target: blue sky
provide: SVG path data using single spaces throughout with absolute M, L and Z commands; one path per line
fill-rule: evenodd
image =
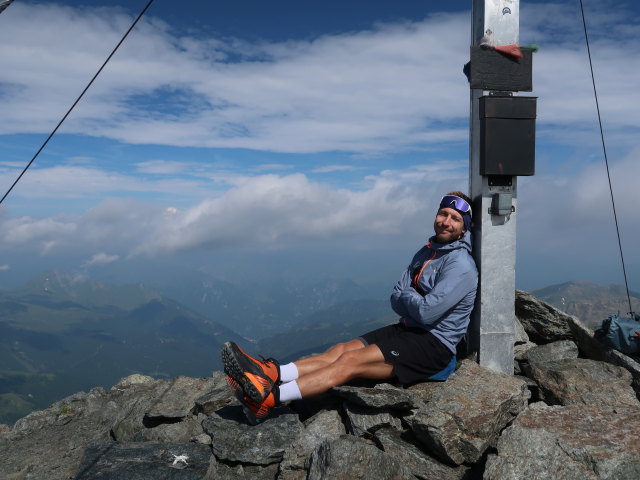
M 136 29 L 0 209 L 0 284 L 11 284 L 41 270 L 56 268 L 89 273 L 118 264 L 124 269 L 140 262 L 187 264 L 233 280 L 259 267 L 266 276 L 294 272 L 321 277 L 343 275 L 390 284 L 431 231 L 435 203 L 445 190 L 467 189 L 469 90 L 461 70 L 468 57 L 471 2 L 385 1 L 263 2 L 257 1 L 209 2 L 156 0 Z M 540 45 L 534 57 L 534 93 L 538 98 L 536 176 L 519 180 L 517 285 L 526 289 L 572 280 L 623 283 L 578 2 L 521 2 L 520 43 Z M 145 2 L 89 1 L 45 2 L 17 0 L 0 17 L 0 189 L 6 190 L 106 57 Z M 638 237 L 640 110 L 640 13 L 633 2 L 588 0 L 585 6 L 630 287 L 640 289 L 640 257 L 633 240 Z

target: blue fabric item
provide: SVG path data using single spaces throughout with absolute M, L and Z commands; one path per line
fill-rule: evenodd
M 439 372 L 429 377 L 428 380 L 437 381 L 443 381 L 447 379 L 455 370 L 457 362 L 456 355 L 453 355 L 451 360 L 445 368 Z
M 429 331 L 455 354 L 456 346 L 466 333 L 475 301 L 478 277 L 477 269 L 471 254 L 471 232 L 467 231 L 461 239 L 448 244 L 437 243 L 434 235 L 428 244 L 417 252 L 395 286 L 391 298 L 391 307 L 401 317 L 400 321 L 406 326 L 423 328 Z M 417 283 L 414 287 L 413 278 L 424 267 Z
M 601 342 L 610 348 L 612 348 L 628 355 L 636 355 L 640 354 L 640 319 L 640 315 L 632 314 L 634 318 L 621 317 L 614 314 L 603 320 L 601 327 L 595 331 L 595 337 Z
M 462 216 L 466 231 L 470 231 L 472 222 L 471 215 L 468 213 L 461 213 Z

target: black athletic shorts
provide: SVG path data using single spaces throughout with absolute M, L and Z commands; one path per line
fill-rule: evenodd
M 385 360 L 393 365 L 394 373 L 400 383 L 405 384 L 411 384 L 425 380 L 446 367 L 452 359 L 453 353 L 439 340 L 431 333 L 421 328 L 413 327 L 407 327 L 401 324 L 397 323 L 372 331 L 358 338 L 367 345 L 376 344 L 384 355 Z

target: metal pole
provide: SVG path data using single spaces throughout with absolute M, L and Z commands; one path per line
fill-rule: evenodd
M 479 285 L 477 298 L 469 332 L 470 348 L 478 354 L 478 363 L 495 371 L 513 374 L 514 319 L 515 285 L 515 258 L 517 203 L 517 176 L 504 177 L 498 183 L 489 177 L 480 175 L 480 119 L 479 98 L 489 92 L 472 88 L 471 93 L 470 141 L 470 195 L 473 201 L 474 219 L 473 240 L 473 253 L 479 272 Z M 519 0 L 472 0 L 472 45 L 479 46 L 483 38 L 495 45 L 519 44 Z M 498 216 L 490 213 L 492 198 L 497 193 L 512 194 L 512 206 L 516 208 L 512 214 Z

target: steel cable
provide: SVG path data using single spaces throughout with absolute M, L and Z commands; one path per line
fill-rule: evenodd
M 629 306 L 629 314 L 633 316 L 633 310 L 631 302 L 625 265 L 621 240 L 614 198 L 611 178 L 602 124 L 594 73 L 587 30 L 583 4 L 583 0 L 580 0 L 580 4 L 585 38 L 589 62 L 596 107 L 602 146 L 603 150 L 606 169 L 610 193 L 613 212 L 623 272 L 626 292 Z
M 137 17 L 101 66 L 87 85 L 53 130 L 49 135 L 35 154 L 16 179 L 11 186 L 0 200 L 0 205 L 1 205 L 26 172 L 42 151 L 81 99 L 102 71 L 141 18 L 155 0 L 149 0 L 149 1 Z

